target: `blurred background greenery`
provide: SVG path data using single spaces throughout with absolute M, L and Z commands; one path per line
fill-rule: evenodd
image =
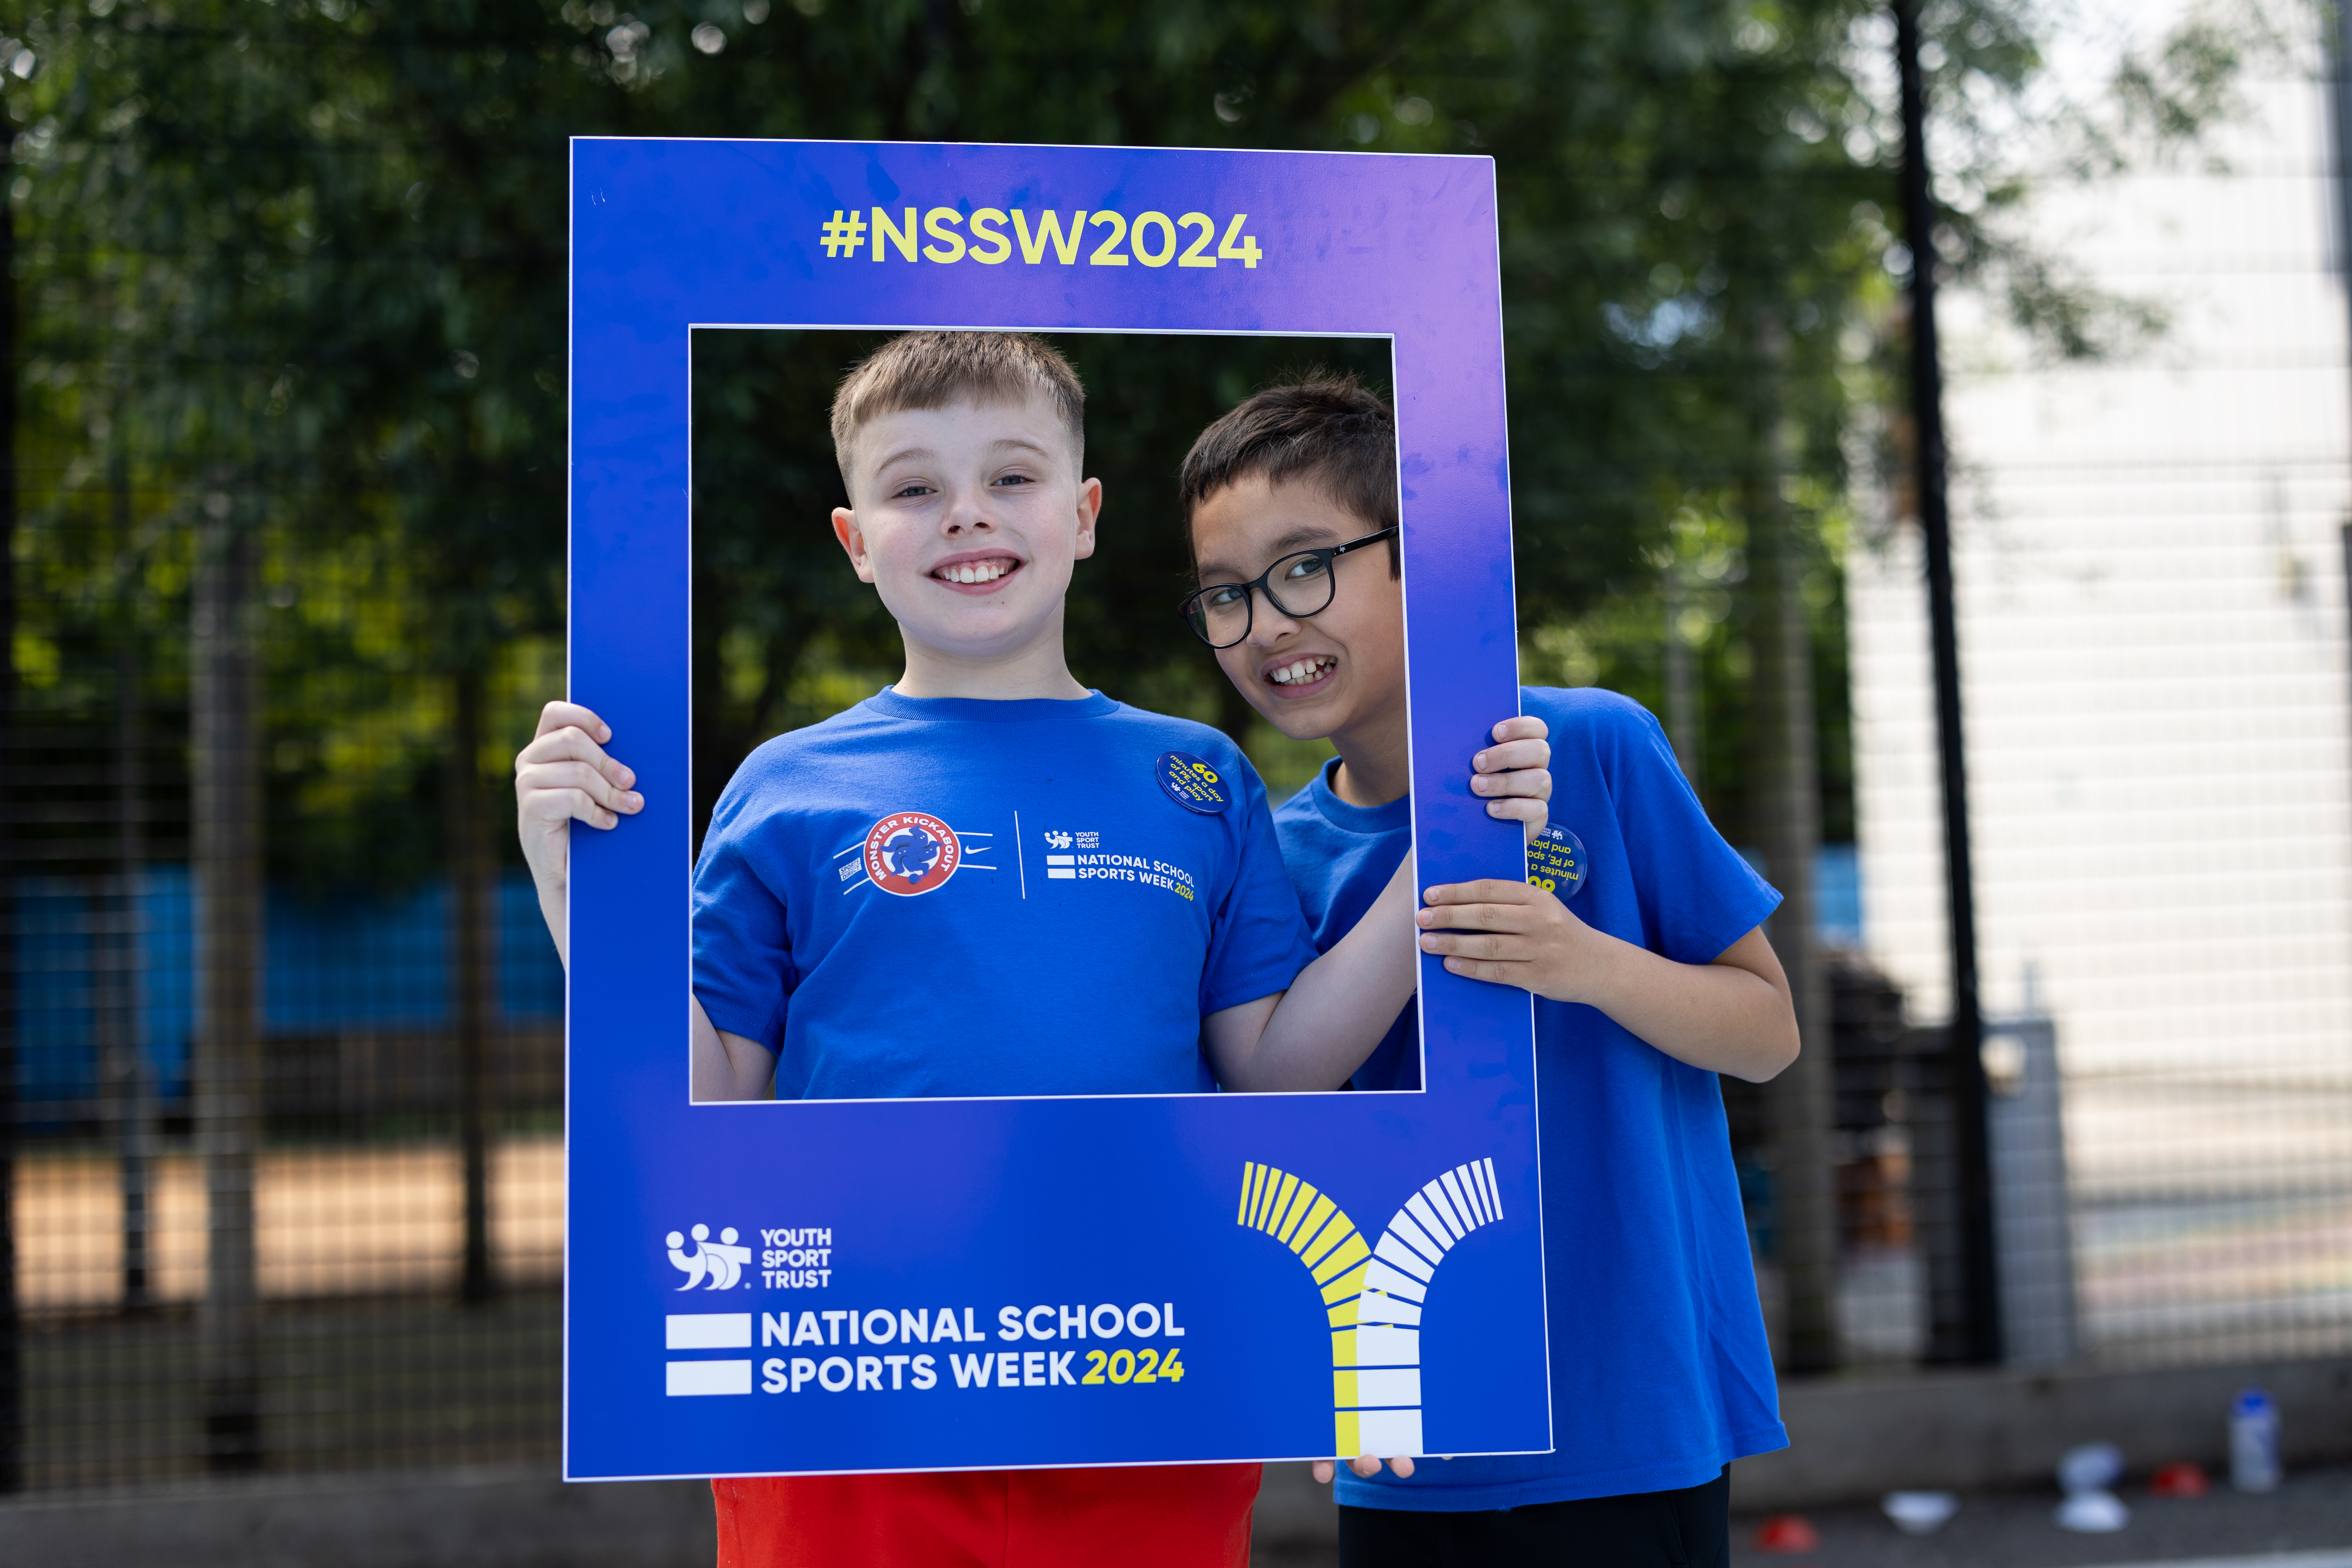
M 1190 0 L 1118 6 L 1034 0 L 13 0 L 0 29 L 0 1223 L 13 1180 L 51 1217 L 0 1236 L 0 1491 L 212 1470 L 542 1455 L 553 1431 L 563 991 L 505 818 L 509 759 L 564 678 L 567 138 L 589 135 L 872 138 L 1460 153 L 1496 160 L 1523 675 L 1533 683 L 1613 686 L 1657 710 L 1710 814 L 1791 896 L 1773 927 L 1814 1041 L 1829 1018 L 1807 891 L 1817 847 L 1853 839 L 1843 571 L 1911 517 L 1906 299 L 1920 257 L 2053 357 L 2114 354 L 2164 330 L 2158 302 L 2102 295 L 2022 218 L 2034 179 L 2089 180 L 2195 148 L 2276 37 L 2258 0 L 2190 7 L 2155 41 L 2053 68 L 2064 0 L 1920 0 L 1937 218 L 1931 237 L 1900 233 L 1894 13 L 1874 0 Z M 698 806 L 759 737 L 844 707 L 897 673 L 894 637 L 821 529 L 839 486 L 818 418 L 856 335 L 714 334 L 698 348 Z M 1072 336 L 1113 524 L 1072 616 L 1073 666 L 1112 694 L 1227 726 L 1283 792 L 1316 761 L 1257 724 L 1178 626 L 1173 467 L 1198 428 L 1257 386 L 1318 363 L 1387 383 L 1384 344 Z M 376 1376 L 399 1335 L 438 1348 L 402 1395 L 457 1436 L 386 1435 L 375 1385 L 349 1397 L 264 1351 L 310 1342 L 258 1307 L 256 1191 L 343 1192 L 305 1292 L 404 1292 L 417 1317 L 320 1329 Z M 1822 1053 L 1809 1049 L 1766 1119 L 1735 1089 L 1735 1136 L 1792 1198 L 1759 1245 L 1809 1269 L 1789 1343 L 1825 1343 L 1830 1126 Z M 163 1226 L 149 1279 L 145 1216 L 192 1152 L 204 1165 L 204 1321 L 141 1315 L 199 1289 Z M 72 1284 L 49 1262 L 110 1203 L 121 1260 Z M 56 1323 L 164 1335 L 147 1362 L 96 1339 L 20 1335 L 20 1298 Z M 32 1136 L 106 1159 L 110 1196 L 19 1151 Z M 446 1230 L 397 1237 L 368 1216 L 432 1208 Z M 388 1272 L 332 1262 L 351 1237 L 377 1238 Z M 291 1140 L 335 1149 L 340 1166 L 273 1164 Z M 418 1162 L 397 1182 L 373 1164 L 373 1139 Z M 516 1292 L 511 1322 L 478 1310 Z
M 191 556 L 206 527 L 249 538 L 260 552 L 267 846 L 273 881 L 409 883 L 446 864 L 454 753 L 488 782 L 562 684 L 566 137 L 583 134 L 888 137 L 1472 152 L 1497 160 L 1522 624 L 1529 680 L 1612 685 L 1664 711 L 1719 824 L 1744 843 L 1755 752 L 1748 533 L 1760 507 L 1781 510 L 1797 542 L 1811 630 L 1823 839 L 1852 837 L 1839 584 L 1859 480 L 1899 455 L 1900 289 L 1911 258 L 1891 229 L 1897 154 L 1886 13 L 1858 0 L 1423 0 L 1107 7 L 1034 0 L 74 0 L 18 9 L 3 45 L 16 397 L 10 639 L 22 725 L 79 721 L 128 667 L 164 730 L 185 700 Z M 1928 7 L 1949 266 L 1990 280 L 2057 353 L 2096 353 L 2147 312 L 2094 296 L 2000 226 L 2019 186 L 1995 156 L 2000 106 L 2022 104 L 2042 77 L 2041 9 L 2024 0 L 1943 0 Z M 814 637 L 808 579 L 735 573 L 736 612 L 697 651 L 742 704 L 822 687 L 827 668 L 887 673 L 881 642 Z M 2210 24 L 2117 68 L 2099 102 L 2074 106 L 2086 169 L 2191 127 L 2226 99 L 2244 31 Z M 1160 622 L 1169 583 L 1121 556 L 1077 636 L 1085 661 L 1139 700 L 1208 711 L 1209 699 L 1127 638 Z M 1285 365 L 1238 365 L 1196 397 L 1118 374 L 1118 345 L 1087 348 L 1099 429 L 1175 439 Z M 781 441 L 730 469 L 728 481 L 783 497 L 830 468 Z M 733 365 L 728 398 L 774 396 L 781 370 Z M 187 787 L 167 758 L 145 787 L 166 804 Z

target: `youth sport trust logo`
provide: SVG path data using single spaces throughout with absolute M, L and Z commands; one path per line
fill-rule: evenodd
M 686 1236 L 671 1230 L 665 1238 L 669 1260 L 687 1279 L 678 1289 L 690 1291 L 699 1286 L 714 1290 L 733 1289 L 742 1283 L 742 1272 L 750 1263 L 753 1251 L 749 1246 L 738 1245 L 738 1231 L 732 1226 L 723 1228 L 716 1244 L 709 1240 L 709 1226 L 698 1223 L 690 1229 L 696 1250 L 685 1251 Z
M 962 861 L 962 849 L 957 835 L 940 819 L 924 812 L 897 812 L 877 821 L 869 831 L 863 846 L 863 860 L 868 879 L 884 891 L 901 897 L 929 892 L 947 883 Z

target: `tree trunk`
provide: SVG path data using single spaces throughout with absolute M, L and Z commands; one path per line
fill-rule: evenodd
M 137 632 L 128 622 L 134 610 L 127 602 L 116 671 L 117 766 L 117 852 L 112 941 L 112 995 L 105 1013 L 112 1020 L 106 1057 L 116 1134 L 121 1219 L 121 1293 L 124 1310 L 137 1313 L 152 1304 L 149 1255 L 151 1175 L 149 1142 L 153 1118 L 152 1076 L 147 1054 L 144 927 L 141 881 L 144 854 L 141 752 L 142 747 Z M 120 536 L 128 549 L 127 531 Z
M 259 984 L 262 952 L 257 664 L 251 616 L 254 542 L 227 497 L 215 496 L 199 528 L 191 621 L 193 831 L 197 903 L 196 1122 L 206 1182 L 208 1243 L 205 1290 L 198 1316 L 204 1450 L 209 1468 L 231 1471 L 257 1468 L 261 1459 L 259 1309 L 256 1254 L 254 1184 L 262 1120 Z
M 1696 654 L 1681 626 L 1689 602 L 1687 569 L 1678 552 L 1670 559 L 1662 579 L 1665 626 L 1664 683 L 1665 702 L 1664 727 L 1682 773 L 1696 792 L 1699 787 L 1701 775 L 1699 713 Z
M 0 198 L 0 1492 L 15 1492 L 23 1487 L 21 1325 L 14 1225 L 13 1182 L 17 1124 L 16 981 L 17 929 L 15 790 L 22 784 L 16 743 L 16 681 L 13 655 L 16 614 L 14 543 L 17 518 L 16 451 L 17 355 L 12 203 Z M 0 186 L 9 181 L 9 141 L 0 136 Z
M 469 1303 L 488 1300 L 495 1291 L 489 1241 L 488 1139 L 493 1107 L 489 1055 L 495 1007 L 495 933 L 489 914 L 495 906 L 497 865 L 485 816 L 478 765 L 484 729 L 482 679 L 478 671 L 468 670 L 455 678 L 454 724 L 447 791 L 449 855 L 454 886 L 453 974 L 464 1186 L 464 1246 L 461 1298 Z
M 1936 301 L 1936 212 L 1925 137 L 1927 79 L 1921 68 L 1918 0 L 1898 0 L 1895 7 L 1899 90 L 1906 147 L 1901 177 L 1906 240 L 1911 252 L 1911 362 L 1917 508 L 1924 560 L 1936 700 L 1944 838 L 1951 1003 L 1946 1046 L 1952 1208 L 1957 1243 L 1948 1255 L 1958 1268 L 1948 1292 L 1931 1267 L 1928 1360 L 1993 1363 L 2002 1360 L 1997 1243 L 1990 1158 L 1989 1089 L 1984 1075 L 1963 722 Z
M 1837 1244 L 1832 1153 L 1833 1068 L 1825 980 L 1816 950 L 1813 869 L 1818 846 L 1820 808 L 1809 624 L 1803 592 L 1804 552 L 1780 487 L 1790 470 L 1788 427 L 1779 406 L 1780 342 L 1769 333 L 1761 345 L 1755 449 L 1766 462 L 1748 488 L 1748 569 L 1755 594 L 1753 703 L 1758 749 L 1756 832 L 1769 879 L 1784 897 L 1767 931 L 1791 985 L 1801 1044 L 1799 1059 L 1766 1087 L 1764 1097 L 1775 1169 L 1780 1252 L 1785 1292 L 1785 1371 L 1823 1371 L 1837 1363 L 1834 1293 Z

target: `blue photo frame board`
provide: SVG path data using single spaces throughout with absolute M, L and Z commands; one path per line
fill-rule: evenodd
M 1538 1452 L 1551 1447 L 1530 998 L 1421 963 L 1421 1091 L 690 1104 L 688 1079 L 691 348 L 696 327 L 952 328 L 1386 336 L 1393 345 L 1412 713 L 1412 819 L 1423 883 L 1527 875 L 1517 828 L 1491 819 L 1466 786 L 1488 723 L 1518 710 L 1494 172 L 1486 158 L 974 145 L 587 139 L 572 143 L 570 692 L 608 720 L 648 804 L 614 832 L 573 835 L 567 1043 L 565 1475 L 575 1479 L 1222 1461 L 1367 1454 Z

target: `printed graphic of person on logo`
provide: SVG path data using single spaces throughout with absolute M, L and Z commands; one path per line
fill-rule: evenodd
M 753 1250 L 747 1245 L 738 1245 L 738 1231 L 732 1226 L 720 1230 L 719 1243 L 710 1242 L 709 1226 L 697 1224 L 691 1233 L 698 1249 L 690 1255 L 684 1250 L 685 1237 L 674 1230 L 665 1237 L 670 1262 L 688 1277 L 679 1290 L 689 1290 L 708 1280 L 708 1289 L 718 1290 L 731 1289 L 740 1283 L 742 1270 L 750 1264 Z
M 910 896 L 931 891 L 948 882 L 961 862 L 962 850 L 956 834 L 941 819 L 922 812 L 899 812 L 885 816 L 869 830 L 864 847 L 866 874 L 874 885 L 893 895 Z

